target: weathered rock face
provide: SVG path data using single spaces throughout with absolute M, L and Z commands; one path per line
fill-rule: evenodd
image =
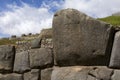
M 31 53 L 29 53 L 30 55 L 30 67 L 33 68 L 40 68 L 38 67 L 43 68 L 45 68 L 53 65 L 53 57 L 51 49 L 41 48 L 40 49 L 36 49 L 28 51 Z
M 83 66 L 85 67 L 66 67 L 56 68 L 53 70 L 51 80 L 111 80 L 111 75 L 113 72 L 113 70 L 107 68 L 103 66 L 104 67 L 87 67 Z
M 51 77 L 53 69 L 52 68 L 48 68 L 48 69 L 41 70 L 41 80 L 51 80 Z
M 111 56 L 109 67 L 114 68 L 120 68 L 120 31 L 116 33 L 115 37 L 112 51 Z
M 39 69 L 32 69 L 31 71 L 24 74 L 24 80 L 39 80 L 39 77 L 40 73 Z
M 15 47 L 14 46 L 4 45 L 2 46 L 0 46 L 0 72 L 4 73 L 7 72 L 11 72 L 13 68 L 13 65 L 15 53 Z
M 107 46 L 109 44 L 109 40 L 111 37 L 112 32 L 112 28 L 110 25 L 103 22 L 101 22 L 90 17 L 76 10 L 72 9 L 66 9 L 64 10 L 59 11 L 54 15 L 53 24 L 53 41 L 55 56 L 56 57 L 55 59 L 58 65 L 60 66 L 77 65 L 106 65 L 108 59 L 106 56 L 106 55 L 109 56 L 109 52 Z M 108 47 L 111 48 L 111 46 Z
M 25 52 L 16 53 L 14 65 L 14 72 L 22 73 L 30 70 L 30 66 L 29 57 L 28 51 L 23 51 Z
M 8 74 L 4 75 L 0 74 L 0 80 L 23 80 L 22 75 L 20 74 L 11 73 L 13 74 Z

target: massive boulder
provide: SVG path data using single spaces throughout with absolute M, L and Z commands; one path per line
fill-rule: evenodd
M 120 68 L 120 31 L 116 33 L 115 36 L 112 50 L 110 62 L 109 67 L 114 68 Z
M 39 49 L 33 49 L 29 51 L 30 59 L 30 67 L 33 68 L 44 68 L 48 67 L 53 66 L 53 59 L 52 50 L 51 49 L 41 48 Z
M 52 73 L 51 80 L 111 80 L 111 76 L 113 72 L 113 70 L 111 69 L 109 69 L 104 66 L 95 67 L 94 65 L 94 67 L 92 66 L 86 67 L 88 66 L 76 66 L 72 67 L 67 67 L 55 68 Z
M 57 63 L 57 65 L 61 66 L 78 65 L 108 65 L 107 62 L 108 64 L 112 42 L 111 38 L 113 37 L 113 30 L 112 26 L 108 24 L 94 19 L 74 9 L 65 9 L 60 11 L 59 11 L 55 13 L 53 20 L 53 42 L 55 57 L 55 59 Z
M 28 51 L 22 51 L 24 52 L 17 53 L 15 57 L 14 68 L 14 72 L 23 73 L 30 70 L 30 64 L 29 59 L 29 55 Z
M 14 60 L 15 54 L 15 47 L 13 46 L 7 45 L 3 45 L 1 46 L 0 47 L 0 72 L 4 73 L 7 72 L 12 72 Z

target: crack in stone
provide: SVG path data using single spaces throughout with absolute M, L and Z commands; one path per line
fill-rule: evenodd
M 113 69 L 110 75 L 111 78 L 109 79 L 112 80 L 112 76 L 114 75 L 114 71 Z

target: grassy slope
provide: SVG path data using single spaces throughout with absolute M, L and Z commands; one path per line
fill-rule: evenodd
M 11 40 L 7 38 L 2 38 L 4 39 L 0 39 L 0 45 L 5 45 L 9 44 L 16 45 L 16 42 L 19 41 L 16 37 L 16 39 L 11 39 Z M 36 36 L 29 36 L 24 39 L 19 40 L 21 41 L 26 42 L 29 42 L 33 40 L 34 38 L 32 37 L 38 37 Z
M 10 40 L 6 38 L 2 39 L 0 39 L 0 45 L 4 45 L 11 44 L 15 44 L 16 42 L 16 40 Z
M 110 17 L 101 18 L 97 19 L 108 23 L 109 23 L 115 26 L 120 26 L 120 16 L 108 16 Z

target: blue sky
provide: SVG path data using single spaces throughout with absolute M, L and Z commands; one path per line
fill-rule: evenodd
M 52 27 L 52 19 L 55 12 L 61 9 L 72 8 L 76 9 L 92 17 L 97 18 L 109 16 L 114 13 L 120 11 L 120 0 L 0 0 L 0 37 L 7 37 L 12 35 L 16 35 L 19 36 L 24 33 L 26 34 L 31 33 L 40 33 L 41 30 L 45 28 L 49 28 Z
M 59 2 L 60 1 L 59 0 L 4 0 L 0 0 L 0 11 L 9 10 L 7 6 L 8 5 L 13 5 L 22 6 L 23 4 L 24 3 L 25 3 L 33 7 L 39 8 L 43 2 L 48 3 L 54 1 L 55 1 Z M 61 1 L 62 1 L 64 0 L 60 0 L 61 3 Z

